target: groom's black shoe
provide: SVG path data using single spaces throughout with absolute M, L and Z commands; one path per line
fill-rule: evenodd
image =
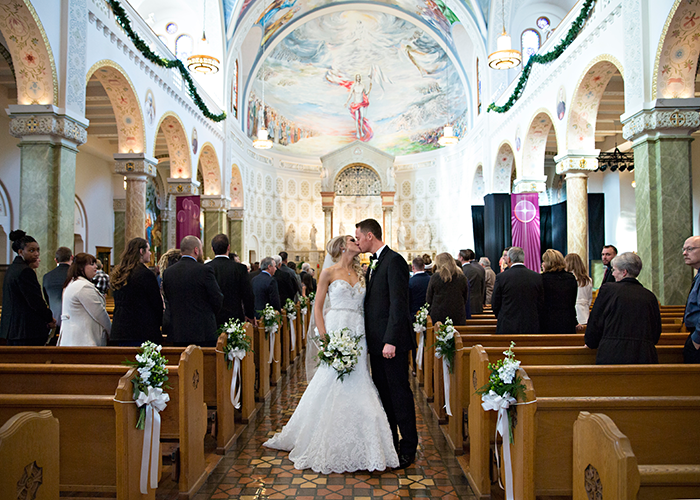
M 414 462 L 415 458 L 415 455 L 402 454 L 398 456 L 399 460 L 399 465 L 396 469 L 405 469 L 410 466 Z

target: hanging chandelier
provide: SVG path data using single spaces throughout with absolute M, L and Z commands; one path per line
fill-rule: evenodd
M 443 130 L 443 134 L 438 140 L 439 145 L 444 147 L 456 145 L 459 141 L 458 137 L 454 135 L 453 127 L 450 125 L 446 125 Z
M 204 5 L 203 10 L 203 31 L 202 38 L 197 48 L 200 53 L 191 55 L 187 60 L 187 66 L 190 71 L 196 71 L 205 74 L 213 74 L 219 72 L 220 63 L 219 59 L 207 54 L 209 48 L 209 44 L 206 38 L 205 26 L 206 20 L 206 0 L 203 0 Z
M 264 63 L 265 43 L 263 40 L 262 55 L 263 53 L 262 64 L 262 88 L 261 111 L 259 115 L 259 122 L 258 126 L 257 137 L 253 142 L 253 147 L 259 149 L 268 149 L 272 148 L 273 144 L 272 140 L 269 138 L 268 131 L 265 124 L 265 104 L 264 95 L 265 80 Z M 265 23 L 263 20 L 263 36 L 265 32 Z
M 488 64 L 492 69 L 503 70 L 510 69 L 519 65 L 521 61 L 521 54 L 519 51 L 512 49 L 511 38 L 506 31 L 505 26 L 504 0 L 502 0 L 502 9 L 503 31 L 497 41 L 497 49 L 498 50 L 488 55 Z

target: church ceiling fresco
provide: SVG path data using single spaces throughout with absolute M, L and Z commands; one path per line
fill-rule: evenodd
M 264 74 L 265 126 L 280 152 L 304 155 L 322 155 L 359 139 L 393 155 L 407 154 L 435 149 L 443 127 L 449 120 L 459 136 L 466 127 L 467 105 L 465 88 L 453 63 L 435 37 L 411 22 L 386 12 L 374 11 L 340 11 L 314 18 L 296 28 L 277 43 L 248 87 L 249 93 L 246 129 L 251 136 L 256 136 L 262 113 L 262 79 Z

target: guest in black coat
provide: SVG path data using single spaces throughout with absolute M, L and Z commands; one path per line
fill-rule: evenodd
M 516 334 L 520 333 L 531 334 L 538 334 L 540 330 L 539 319 L 544 303 L 544 296 L 542 278 L 539 274 L 526 268 L 524 264 L 524 250 L 519 247 L 511 247 L 502 259 L 507 267 L 507 271 L 499 273 L 496 277 L 492 298 L 492 309 L 497 318 L 497 333 Z
M 601 285 L 608 283 L 615 283 L 616 281 L 612 271 L 612 260 L 617 256 L 618 252 L 616 247 L 612 245 L 605 245 L 601 253 L 601 259 L 605 270 L 603 279 Z
M 302 283 L 305 287 L 305 292 L 307 297 L 311 293 L 315 293 L 317 289 L 317 283 L 315 278 L 313 277 L 315 272 L 308 262 L 302 265 L 302 270 L 300 276 Z
M 223 302 L 223 296 L 216 281 L 213 269 L 202 264 L 202 244 L 198 237 L 186 236 L 182 241 L 180 247 L 182 259 L 166 269 L 163 275 L 163 288 L 166 305 L 166 317 L 170 322 L 163 327 L 169 338 L 177 347 L 195 344 L 205 347 L 215 347 L 217 339 L 217 327 L 216 316 Z
M 277 271 L 275 260 L 271 257 L 265 257 L 260 264 L 261 272 L 252 279 L 252 286 L 254 297 L 255 318 L 261 318 L 261 312 L 265 307 L 268 304 L 278 311 L 281 311 L 281 306 L 280 297 L 277 284 L 273 277 Z
M 427 291 L 431 276 L 425 272 L 425 265 L 423 259 L 420 257 L 415 257 L 412 262 L 413 275 L 409 280 L 409 303 L 411 315 L 415 316 L 419 309 L 425 305 L 426 301 Z
M 72 251 L 67 247 L 59 247 L 55 254 L 56 268 L 46 273 L 42 280 L 42 285 L 44 297 L 49 306 L 56 321 L 57 329 L 57 335 L 60 329 L 62 306 L 62 299 L 64 283 L 66 281 L 69 268 L 73 258 Z
M 230 244 L 226 234 L 218 234 L 212 240 L 211 245 L 216 257 L 206 264 L 213 269 L 219 287 L 224 296 L 223 304 L 216 316 L 218 327 L 231 319 L 237 319 L 242 322 L 248 319 L 252 324 L 252 320 L 255 316 L 253 293 L 246 266 L 229 258 Z
M 462 270 L 469 282 L 470 294 L 470 311 L 475 314 L 483 312 L 483 308 L 485 297 L 485 269 L 475 260 L 476 256 L 473 250 L 469 249 L 464 249 L 459 251 L 458 256 L 458 260 Z
M 552 249 L 547 249 L 543 255 L 542 260 L 542 281 L 544 293 L 544 306 L 540 315 L 540 331 L 544 334 L 571 334 L 576 333 L 577 318 L 576 313 L 576 302 L 578 291 L 578 282 L 572 273 L 565 270 L 566 264 L 563 256 L 559 251 Z
M 45 302 L 36 274 L 35 268 L 40 258 L 40 247 L 34 238 L 19 229 L 10 233 L 12 248 L 18 255 L 7 269 L 3 285 L 2 315 L 0 319 L 0 338 L 7 338 L 7 345 L 24 346 L 38 346 L 45 345 L 48 339 L 48 331 L 56 325 L 51 310 Z
M 284 305 L 288 299 L 294 300 L 297 293 L 301 294 L 301 285 L 296 279 L 296 273 L 293 271 L 283 263 L 283 257 L 279 255 L 273 257 L 275 263 L 276 271 L 273 277 L 277 283 L 281 304 Z M 286 252 L 282 252 L 285 258 L 286 256 Z M 262 264 L 261 262 L 261 269 L 265 269 Z
M 469 307 L 469 283 L 466 277 L 458 267 L 453 257 L 448 253 L 442 253 L 437 255 L 435 259 L 434 272 L 429 282 L 426 294 L 426 301 L 430 306 L 430 316 L 433 323 L 439 322 L 444 323 L 449 316 L 455 326 L 466 324 L 467 314 Z
M 139 346 L 144 342 L 148 340 L 158 344 L 162 344 L 161 326 L 163 319 L 163 302 L 156 275 L 145 265 L 151 260 L 151 253 L 149 243 L 143 238 L 136 237 L 130 240 L 120 257 L 120 262 L 113 268 L 110 278 L 115 304 L 110 341 L 120 346 Z
M 659 363 L 655 346 L 659 340 L 661 332 L 661 322 L 659 305 L 656 296 L 640 284 L 636 278 L 643 267 L 641 258 L 634 253 L 626 252 L 615 257 L 611 262 L 616 283 L 609 283 L 600 289 L 589 318 L 585 335 L 586 347 L 597 349 L 596 364 L 642 364 Z

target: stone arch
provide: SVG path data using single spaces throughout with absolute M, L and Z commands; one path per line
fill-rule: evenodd
M 517 168 L 514 159 L 514 149 L 512 145 L 509 141 L 503 141 L 499 146 L 498 151 L 494 165 L 492 192 L 497 193 L 509 193 L 511 190 L 511 178 L 512 172 Z
M 24 105 L 37 104 L 49 104 L 58 105 L 58 82 L 54 58 L 49 42 L 42 24 L 32 5 L 30 0 L 7 2 L 0 3 L 0 29 L 6 41 L 13 60 L 17 85 L 18 104 Z
M 624 76 L 621 63 L 614 57 L 606 54 L 598 57 L 590 63 L 580 79 L 572 96 L 567 129 L 567 149 L 572 150 L 595 150 L 595 129 L 598 110 L 603 94 L 612 76 L 617 72 Z
M 110 100 L 115 116 L 118 133 L 118 153 L 144 153 L 146 142 L 145 126 L 140 102 L 133 84 L 125 71 L 115 62 L 108 60 L 101 60 L 94 64 L 87 73 L 86 84 L 94 76 L 102 85 Z
M 695 2 L 676 0 L 670 11 L 661 35 L 656 55 L 652 88 L 652 100 L 659 98 L 690 98 L 695 97 L 695 80 L 698 60 L 700 53 L 700 25 L 697 21 L 700 10 Z
M 87 213 L 84 205 L 79 196 L 75 195 L 74 222 L 74 249 L 73 247 L 74 254 L 87 251 L 88 237 L 88 224 Z
M 540 175 L 544 175 L 544 162 L 547 139 L 551 129 L 554 125 L 554 121 L 550 113 L 545 109 L 539 109 L 531 121 L 527 131 L 523 145 L 523 153 L 521 167 L 520 177 L 527 177 Z
M 485 182 L 483 172 L 483 166 L 480 162 L 476 168 L 474 174 L 472 185 L 472 194 L 471 205 L 483 205 L 484 201 L 484 195 L 486 194 L 485 187 Z
M 221 170 L 215 148 L 211 143 L 207 142 L 202 147 L 199 158 L 199 163 L 201 166 L 204 185 L 200 188 L 203 195 L 218 195 L 222 194 L 221 177 Z
M 242 176 L 239 168 L 237 164 L 233 164 L 231 168 L 230 197 L 230 206 L 233 208 L 244 208 L 244 193 Z
M 172 112 L 166 112 L 161 118 L 155 131 L 162 130 L 167 144 L 170 162 L 170 177 L 187 179 L 193 177 L 189 145 L 184 126 L 179 116 Z

